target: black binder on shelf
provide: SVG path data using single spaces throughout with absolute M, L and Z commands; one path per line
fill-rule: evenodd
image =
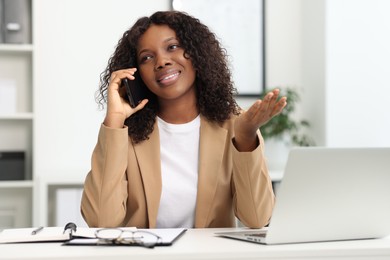
M 7 180 L 7 181 L 12 180 L 24 180 L 25 178 L 25 152 L 23 151 L 0 151 L 0 181 Z
M 26 44 L 32 42 L 32 33 L 31 4 L 31 0 L 0 0 L 2 2 L 0 3 L 1 9 L 0 7 L 1 15 L 0 13 L 1 20 L 0 24 L 1 24 L 3 43 L 14 44 Z

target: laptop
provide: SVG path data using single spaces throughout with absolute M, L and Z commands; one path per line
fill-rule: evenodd
M 302 147 L 292 149 L 289 154 L 283 179 L 277 192 L 275 206 L 268 230 L 255 230 L 224 232 L 216 233 L 220 236 L 264 244 L 279 244 L 330 241 L 360 239 L 381 238 L 390 234 L 390 148 L 346 148 Z

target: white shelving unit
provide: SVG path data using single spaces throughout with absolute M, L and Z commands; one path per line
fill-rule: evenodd
M 33 50 L 34 49 L 32 44 L 10 44 L 2 43 L 0 47 L 0 51 L 7 52 L 22 52 L 31 53 Z
M 25 152 L 25 165 L 24 180 L 0 181 L 0 229 L 6 227 L 27 227 L 32 225 L 34 188 L 33 167 L 33 144 L 34 112 L 33 108 L 34 98 L 34 83 L 33 74 L 34 46 L 33 42 L 25 44 L 12 44 L 0 43 L 0 85 L 6 86 L 13 89 L 15 94 L 8 97 L 2 97 L 3 99 L 9 98 L 11 106 L 5 108 L 0 106 L 0 151 L 21 151 Z M 6 174 L 7 169 L 1 168 L 0 174 Z M 31 15 L 33 15 L 33 8 L 31 8 Z M 30 29 L 33 29 L 32 23 Z

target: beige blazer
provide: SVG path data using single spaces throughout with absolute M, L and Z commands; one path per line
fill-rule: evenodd
M 149 139 L 139 144 L 133 144 L 127 133 L 127 128 L 119 129 L 113 129 L 102 125 L 99 132 L 98 141 L 92 156 L 92 168 L 85 180 L 84 189 L 81 205 L 81 213 L 90 227 L 104 227 L 133 226 L 141 228 L 155 228 L 162 186 L 160 162 L 159 132 L 157 122 Z M 199 170 L 195 222 L 193 226 L 197 228 L 214 227 L 230 227 L 235 226 L 235 216 L 246 226 L 254 228 L 262 227 L 267 224 L 270 218 L 274 204 L 274 196 L 263 153 L 263 141 L 259 131 L 258 133 L 260 144 L 253 152 L 238 152 L 232 142 L 235 117 L 220 125 L 209 121 L 201 116 L 199 158 Z

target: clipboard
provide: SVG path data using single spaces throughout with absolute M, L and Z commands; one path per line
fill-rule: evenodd
M 152 246 L 170 246 L 182 236 L 187 230 L 186 228 L 167 228 L 165 229 L 137 229 L 137 231 L 144 231 L 151 232 L 160 237 L 162 239 Z M 79 238 L 75 237 L 63 243 L 63 245 L 70 246 L 143 246 L 138 244 L 131 244 L 101 243 L 101 240 L 97 238 Z

